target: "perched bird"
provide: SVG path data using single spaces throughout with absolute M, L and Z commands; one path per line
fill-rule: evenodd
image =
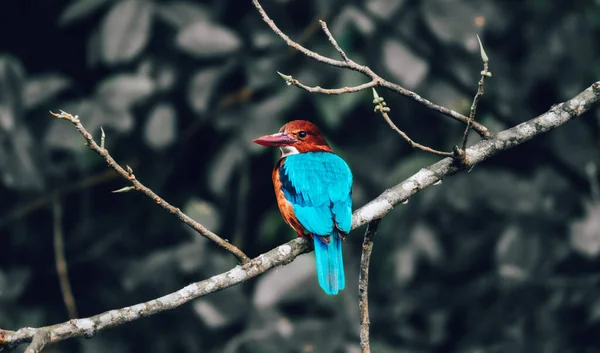
M 352 173 L 346 162 L 332 151 L 317 126 L 308 121 L 296 120 L 284 125 L 278 133 L 257 138 L 253 141 L 259 145 L 280 147 L 281 157 L 273 169 L 272 178 L 279 209 L 286 223 L 292 227 L 300 237 L 307 236 L 313 239 L 319 284 L 328 295 L 336 294 L 345 287 L 345 280 L 342 253 L 342 241 L 351 229 L 352 217 L 352 201 L 351 197 Z

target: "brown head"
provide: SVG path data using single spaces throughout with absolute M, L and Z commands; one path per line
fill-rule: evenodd
M 256 143 L 265 146 L 280 147 L 282 152 L 282 156 L 286 156 L 290 154 L 321 151 L 324 152 L 333 152 L 322 135 L 318 127 L 309 121 L 301 120 L 294 120 L 282 126 L 278 133 L 270 135 L 263 136 L 253 140 Z

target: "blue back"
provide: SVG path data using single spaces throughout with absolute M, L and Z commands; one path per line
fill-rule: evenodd
M 280 168 L 280 179 L 285 197 L 292 204 L 296 217 L 305 229 L 313 234 L 322 236 L 331 235 L 336 227 L 344 233 L 348 233 L 351 229 L 352 217 L 352 201 L 351 197 L 352 175 L 350 169 L 344 160 L 333 153 L 327 152 L 308 152 L 287 156 Z

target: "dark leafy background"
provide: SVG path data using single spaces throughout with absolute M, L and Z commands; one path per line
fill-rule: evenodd
M 412 149 L 373 112 L 371 92 L 339 96 L 321 96 L 286 86 L 275 71 L 290 74 L 307 84 L 334 88 L 367 82 L 360 74 L 327 67 L 292 50 L 266 26 L 249 0 L 180 1 L 112 0 L 4 1 L 0 6 L 0 291 L 0 327 L 8 329 L 57 323 L 68 319 L 54 267 L 52 197 L 57 194 L 64 211 L 62 222 L 71 282 L 80 317 L 154 298 L 233 267 L 234 259 L 194 233 L 140 194 L 111 194 L 125 185 L 85 144 L 70 123 L 51 118 L 47 111 L 62 109 L 77 115 L 98 139 L 101 125 L 107 133 L 106 146 L 120 163 L 132 166 L 139 180 L 253 257 L 295 236 L 276 211 L 269 173 L 278 153 L 251 143 L 253 137 L 274 132 L 288 120 L 303 118 L 318 123 L 333 146 L 349 163 L 355 175 L 354 202 L 357 207 L 438 158 Z M 600 199 L 597 174 L 600 114 L 598 110 L 566 126 L 422 192 L 386 216 L 374 247 L 371 290 L 372 352 L 598 352 L 600 323 Z M 355 61 L 367 64 L 383 76 L 438 103 L 467 113 L 481 67 L 475 32 L 483 38 L 493 74 L 479 108 L 479 119 L 495 132 L 536 116 L 599 79 L 600 2 L 592 1 L 357 0 L 353 1 L 263 0 L 263 5 L 282 30 L 311 49 L 330 56 L 337 56 L 321 32 L 317 19 L 325 19 L 343 48 Z M 350 352 L 358 352 L 357 278 L 362 229 L 350 234 L 345 249 L 348 288 L 338 297 L 327 297 L 317 286 L 312 253 L 247 283 L 194 301 L 176 310 L 100 333 L 92 339 L 71 340 L 48 348 L 44 352 Z M 394 121 L 418 141 L 446 151 L 459 142 L 462 126 L 409 100 L 380 90 L 391 108 Z

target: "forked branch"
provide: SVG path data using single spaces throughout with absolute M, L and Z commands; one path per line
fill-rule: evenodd
M 243 264 L 251 260 L 240 249 L 223 239 L 200 224 L 184 213 L 178 208 L 174 207 L 136 179 L 132 169 L 128 165 L 126 170 L 118 164 L 104 147 L 97 144 L 90 133 L 85 129 L 77 115 L 74 116 L 68 113 L 61 111 L 61 113 L 51 113 L 53 116 L 67 120 L 74 124 L 76 128 L 83 136 L 89 148 L 105 159 L 109 166 L 125 179 L 131 183 L 131 186 L 118 190 L 120 192 L 132 190 L 138 191 L 150 198 L 158 205 L 178 217 L 184 223 L 238 258 L 239 262 Z M 101 140 L 103 145 L 104 137 Z
M 466 148 L 467 141 L 470 130 L 470 126 L 475 122 L 476 114 L 477 107 L 480 99 L 484 93 L 484 83 L 486 77 L 491 77 L 492 73 L 488 69 L 488 64 L 489 60 L 482 43 L 478 35 L 477 37 L 480 48 L 480 54 L 482 59 L 483 65 L 483 69 L 481 72 L 481 77 L 478 83 L 478 88 L 473 100 L 470 110 L 469 119 L 463 135 L 462 145 L 462 150 L 463 152 Z
M 261 5 L 258 0 L 252 0 L 254 5 L 270 28 L 291 47 L 312 58 L 320 62 L 336 67 L 348 69 L 359 72 L 369 77 L 375 84 L 371 86 L 367 83 L 357 87 L 364 89 L 374 86 L 378 86 L 386 88 L 396 93 L 409 98 L 427 107 L 444 115 L 448 116 L 465 124 L 469 124 L 469 117 L 447 108 L 436 104 L 420 96 L 416 93 L 384 79 L 371 70 L 368 66 L 361 65 L 351 60 L 341 48 L 329 30 L 325 21 L 320 21 L 322 28 L 328 39 L 340 54 L 343 60 L 336 60 L 319 54 L 308 49 L 291 39 L 279 29 L 272 19 L 267 14 Z M 344 93 L 355 92 L 355 90 L 345 91 L 336 89 L 330 90 L 325 90 L 333 93 L 322 92 L 314 87 L 307 86 L 295 80 L 291 83 L 310 92 L 316 92 L 330 94 L 340 94 Z M 482 137 L 488 137 L 492 134 L 486 127 L 476 122 L 471 122 L 470 127 L 474 130 Z

